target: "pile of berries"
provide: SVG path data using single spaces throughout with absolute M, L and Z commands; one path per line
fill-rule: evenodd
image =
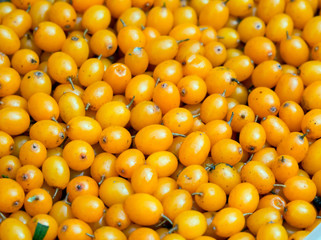
M 0 4 L 0 240 L 7 240 L 211 240 L 302 240 L 321 222 L 321 15 L 321 0 L 64 0 L 13 0 Z

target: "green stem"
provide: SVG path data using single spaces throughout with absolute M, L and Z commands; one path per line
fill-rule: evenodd
M 193 118 L 196 118 L 200 116 L 200 113 L 193 115 Z
M 88 29 L 85 29 L 83 34 L 83 38 L 86 38 L 87 32 L 88 34 Z
M 27 8 L 26 12 L 29 13 L 31 8 L 31 4 L 28 4 L 28 8 Z
M 89 109 L 90 105 L 90 103 L 87 103 L 85 107 L 85 111 L 87 111 Z
M 231 78 L 232 83 L 233 82 L 237 82 L 235 83 L 240 84 L 240 82 L 235 78 Z
M 244 213 L 243 216 L 253 215 L 252 214 L 254 213 Z
M 156 225 L 155 226 L 156 229 L 160 227 L 168 221 L 165 219 Z
M 173 225 L 173 221 L 172 223 L 171 219 L 169 219 L 166 215 L 162 214 L 161 217 L 172 225 Z
M 168 232 L 168 234 L 174 233 L 173 232 L 178 230 L 178 225 L 177 224 L 171 228 Z
M 155 87 L 159 84 L 160 80 L 160 78 L 157 78 L 155 85 Z
M 227 121 L 228 125 L 231 125 L 232 119 L 233 121 L 234 113 L 233 111 L 231 114 L 231 116 L 228 122 Z
M 305 133 L 299 137 L 301 138 L 299 139 L 303 140 L 305 136 L 306 137 L 308 134 L 308 132 Z
M 99 187 L 103 182 L 105 179 L 105 175 L 102 175 L 100 182 L 98 183 Z
M 69 193 L 67 193 L 63 201 L 68 205 L 70 205 L 72 204 L 68 201 Z
M 96 237 L 92 234 L 86 233 L 86 235 L 92 238 L 94 238 Z
M 292 39 L 291 38 L 288 31 L 286 31 L 286 39 L 288 40 Z
M 4 221 L 6 218 L 6 216 L 1 212 L 0 211 L 0 216 Z
M 193 196 L 198 195 L 199 196 L 203 196 L 203 193 L 201 192 L 197 192 L 190 194 Z
M 127 109 L 129 109 L 133 103 L 135 98 L 135 96 L 133 96 L 129 104 L 127 105 L 126 106 Z
M 207 170 L 207 169 L 214 170 L 216 165 L 215 164 L 207 164 L 205 165 L 206 167 L 205 169 Z M 208 168 L 206 169 L 206 168 Z
M 185 139 L 186 135 L 177 133 L 172 133 L 173 136 L 177 136 L 184 137 Z
M 119 18 L 121 19 L 119 19 L 123 26 L 124 27 L 126 27 L 126 25 L 123 19 Z
M 191 40 L 189 39 L 184 39 L 183 40 L 179 40 L 175 41 L 178 43 L 176 44 L 179 44 L 186 41 Z
M 54 116 L 50 119 L 53 121 L 57 123 L 58 123 L 58 122 Z
M 61 145 L 59 146 L 62 148 L 64 148 L 66 143 L 68 139 L 68 137 L 65 137 L 65 138 Z
M 75 90 L 75 88 L 71 77 L 68 77 L 67 80 L 71 85 L 73 90 Z
M 252 159 L 254 155 L 255 154 L 251 154 L 251 156 L 249 158 L 244 164 L 245 165 L 252 160 Z
M 55 192 L 53 196 L 52 195 L 52 199 L 55 199 L 59 191 L 59 190 L 58 186 L 55 190 Z

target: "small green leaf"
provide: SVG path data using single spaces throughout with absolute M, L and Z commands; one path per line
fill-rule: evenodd
M 9 178 L 9 176 L 5 175 L 1 175 L 2 178 Z
M 44 225 L 38 222 L 36 227 L 34 235 L 32 240 L 43 240 L 49 228 L 49 226 Z

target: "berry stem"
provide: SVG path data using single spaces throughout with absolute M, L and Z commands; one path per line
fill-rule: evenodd
M 233 82 L 237 82 L 235 83 L 240 84 L 240 82 L 235 78 L 231 78 L 232 83 Z
M 308 134 L 308 132 L 307 132 L 302 135 L 300 135 L 300 139 L 303 140 L 304 140 L 304 136 L 305 138 Z
M 83 38 L 86 38 L 86 34 L 88 33 L 88 29 L 85 29 L 83 34 Z
M 186 41 L 191 40 L 189 39 L 184 39 L 183 40 L 179 40 L 175 41 L 178 43 L 176 44 L 179 44 Z
M 6 218 L 6 216 L 1 212 L 0 211 L 0 216 L 4 221 Z
M 53 121 L 57 123 L 58 123 L 58 122 L 54 116 L 50 119 Z
M 244 217 L 250 215 L 254 214 L 252 213 L 244 213 L 243 215 Z
M 105 179 L 105 175 L 102 175 L 101 179 L 98 184 L 100 186 L 103 182 Z
M 94 238 L 96 237 L 92 234 L 86 233 L 86 235 L 92 238 Z
M 200 117 L 200 113 L 193 115 L 193 119 L 194 118 Z
M 174 233 L 173 232 L 178 230 L 178 225 L 177 224 L 171 228 L 168 232 L 168 234 Z
M 56 197 L 59 190 L 58 186 L 55 190 L 55 192 L 53 196 L 52 195 L 52 199 L 56 199 L 54 198 Z
M 85 107 L 85 111 L 87 111 L 89 109 L 90 105 L 90 103 L 87 103 Z
M 173 136 L 177 136 L 184 137 L 185 139 L 186 135 L 177 133 L 172 133 Z
M 119 18 L 121 19 L 119 19 L 123 26 L 124 27 L 126 27 L 126 25 L 123 19 Z
M 68 77 L 67 80 L 71 85 L 73 90 L 75 90 L 75 88 L 71 77 Z
M 157 78 L 155 85 L 155 87 L 159 84 L 160 80 L 160 78 Z
M 135 96 L 133 96 L 129 104 L 127 105 L 126 106 L 127 109 L 129 109 L 133 103 L 135 98 Z
M 193 196 L 198 195 L 199 196 L 203 196 L 203 193 L 201 192 L 197 192 L 190 194 Z
M 234 115 L 234 111 L 233 113 L 232 111 L 231 116 L 228 122 L 227 121 L 228 125 L 232 126 L 231 125 L 231 121 L 232 122 Z
M 171 219 L 169 219 L 166 215 L 162 214 L 161 217 L 172 225 L 173 225 L 173 221 L 172 223 Z
M 68 201 L 69 193 L 67 193 L 63 201 L 67 204 L 70 205 L 72 204 Z
M 244 164 L 246 164 L 251 161 L 254 155 L 255 154 L 251 154 L 251 155 L 248 159 Z
M 159 228 L 160 227 L 168 221 L 165 219 L 159 223 L 156 225 L 155 224 L 155 228 Z

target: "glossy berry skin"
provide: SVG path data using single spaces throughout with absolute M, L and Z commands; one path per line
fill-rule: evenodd
M 197 131 L 188 135 L 181 146 L 179 152 L 179 159 L 182 164 L 186 166 L 198 164 L 202 164 L 206 159 L 210 150 L 210 141 L 208 137 L 205 133 L 198 131 Z
M 206 220 L 203 214 L 197 211 L 193 210 L 189 210 L 181 213 L 176 217 L 173 223 L 177 228 L 177 232 L 184 237 L 197 237 L 201 236 L 205 233 L 207 224 L 206 225 Z
M 253 234 L 257 234 L 258 230 L 264 225 L 272 221 L 275 223 L 282 224 L 282 218 L 281 213 L 277 210 L 270 207 L 266 207 L 256 211 L 247 219 L 247 226 Z
M 304 228 L 308 226 L 312 225 L 315 220 L 316 216 L 316 211 L 312 204 L 309 203 L 303 200 L 295 200 L 290 202 L 289 202 L 286 206 L 284 210 L 284 217 L 287 222 L 293 226 L 299 228 Z
M 103 215 L 104 208 L 104 204 L 102 200 L 95 196 L 89 195 L 83 195 L 75 198 L 73 202 L 72 201 L 71 209 L 74 216 L 88 223 L 97 222 Z
M 241 171 L 241 177 L 242 181 L 248 182 L 253 184 L 257 189 L 260 194 L 264 194 L 267 193 L 273 189 L 273 186 L 275 182 L 275 178 L 271 169 L 267 167 L 264 163 L 254 161 L 250 161 L 250 162 L 243 166 L 242 170 Z
M 22 207 L 25 197 L 25 194 L 23 188 L 15 181 L 11 179 L 3 178 L 1 180 L 0 178 L 1 186 L 0 191 L 1 191 L 3 198 L 1 199 L 0 206 L 0 211 L 5 213 L 9 213 L 14 212 L 18 210 Z
M 180 213 L 190 209 L 192 208 L 193 200 L 192 195 L 187 191 L 183 189 L 176 189 L 171 192 L 164 198 L 162 202 L 164 209 L 164 213 L 167 217 L 173 221 Z
M 159 220 L 163 212 L 163 208 L 159 200 L 152 196 L 148 194 L 144 193 L 137 193 L 130 196 L 125 200 L 124 205 L 124 209 L 126 213 L 129 216 L 130 220 L 137 224 L 143 225 L 144 226 L 148 226 L 156 224 Z
M 133 194 L 133 189 L 129 181 L 119 177 L 111 177 L 107 179 L 101 184 L 101 185 L 99 189 L 99 196 L 108 207 L 109 207 L 114 204 L 121 203 L 123 203 L 129 196 Z M 96 181 L 95 184 L 97 185 Z
M 285 228 L 280 224 L 276 223 L 269 223 L 267 224 L 262 226 L 259 230 L 257 236 L 258 239 L 280 239 L 284 240 L 288 239 L 288 235 Z
M 175 39 L 171 37 L 167 36 L 159 36 L 146 44 L 145 49 L 147 53 L 149 60 L 150 64 L 156 65 L 166 60 L 169 60 L 174 58 L 177 53 L 178 49 L 178 46 Z
M 40 23 L 38 27 L 34 33 L 34 39 L 37 46 L 41 49 L 48 52 L 54 52 L 58 51 L 62 48 L 63 42 L 64 42 L 66 38 L 65 34 L 60 26 L 52 22 L 45 21 L 45 22 Z M 52 44 L 47 44 L 48 42 L 49 40 Z
M 83 221 L 78 219 L 73 218 L 65 220 L 61 223 L 58 229 L 58 238 L 64 240 L 70 239 L 71 238 L 75 238 L 83 240 L 89 240 L 92 238 L 88 236 L 87 237 L 86 233 L 92 234 L 93 232 L 89 225 Z
M 28 227 L 24 224 L 18 220 L 13 218 L 6 218 L 2 223 L 0 229 L 0 237 L 5 239 L 12 240 L 16 239 L 30 240 L 32 239 L 32 235 Z
M 264 128 L 259 124 L 254 122 L 250 122 L 245 125 L 241 130 L 239 140 L 242 147 L 245 151 L 252 153 L 254 153 L 258 151 L 263 148 L 264 143 L 265 145 L 266 138 L 266 134 Z
M 215 215 L 212 223 L 211 226 L 215 227 L 215 232 L 218 236 L 227 237 L 228 237 L 238 232 L 243 228 L 245 224 L 245 220 L 243 215 L 241 211 L 235 208 L 232 208 L 228 207 L 221 210 Z
M 135 141 L 136 148 L 144 153 L 144 154 L 149 155 L 155 152 L 159 151 L 166 150 L 169 148 L 173 141 L 173 136 L 170 130 L 166 127 L 161 125 L 155 124 L 144 127 L 136 134 L 134 141 Z
M 234 187 L 230 193 L 229 197 L 228 202 L 229 207 L 233 207 L 238 209 L 242 211 L 244 213 L 254 212 L 256 209 L 258 205 L 259 201 L 259 194 L 255 186 L 249 183 L 241 183 Z
M 18 72 L 13 68 L 7 67 L 0 67 L 1 71 L 0 78 L 1 87 L 2 85 L 0 92 L 0 96 L 3 97 L 13 94 L 17 92 L 19 88 L 21 83 L 21 79 Z
M 1 24 L 0 31 L 0 39 L 2 43 L 1 48 L 0 46 L 0 51 L 4 53 L 4 54 L 11 55 L 15 53 L 20 47 L 21 44 L 20 43 L 18 35 L 9 27 L 2 25 Z
M 200 165 L 190 165 L 183 169 L 179 175 L 178 174 L 177 182 L 178 186 L 185 190 L 189 191 L 191 194 L 195 192 L 196 192 L 197 187 L 198 187 L 203 183 L 209 182 L 208 181 L 208 174 L 204 167 Z
M 203 209 L 207 211 L 215 211 L 219 210 L 225 205 L 226 199 L 226 195 L 223 189 L 217 185 L 212 183 L 203 183 L 205 184 L 201 184 L 196 190 L 196 193 L 192 193 L 195 195 L 195 200 L 198 205 L 199 206 Z

